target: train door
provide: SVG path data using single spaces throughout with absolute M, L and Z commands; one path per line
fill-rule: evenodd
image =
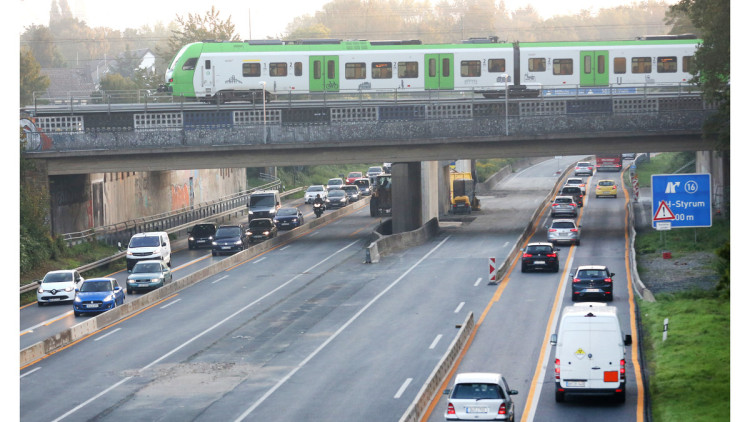
M 310 56 L 310 77 L 309 88 L 310 92 L 339 92 L 339 56 Z
M 214 80 L 215 80 L 211 62 L 210 58 L 204 61 L 203 66 L 201 66 L 201 85 L 205 90 L 205 95 L 213 95 L 214 85 Z
M 454 59 L 453 54 L 425 54 L 425 90 L 432 90 L 440 89 L 444 90 L 452 90 L 454 87 L 453 63 Z
M 581 51 L 580 56 L 580 86 L 609 86 L 609 72 L 608 51 Z

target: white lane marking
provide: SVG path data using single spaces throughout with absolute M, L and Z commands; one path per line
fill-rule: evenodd
M 319 232 L 320 231 L 316 231 L 312 233 L 308 236 L 311 237 L 317 235 Z
M 36 325 L 21 331 L 20 334 L 24 334 L 33 332 L 34 329 L 44 326 L 56 320 L 64 317 L 73 314 L 72 310 L 69 311 L 49 319 L 40 323 Z
M 330 343 L 335 339 L 350 325 L 357 319 L 385 294 L 389 291 L 450 238 L 450 236 L 448 236 L 426 254 L 393 282 L 383 290 L 363 307 L 317 348 L 278 382 L 234 421 L 239 422 L 246 418 L 251 413 L 295 374 L 301 369 Z
M 160 309 L 164 309 L 182 300 L 178 298 L 178 299 L 175 300 L 171 302 L 160 307 Z
M 282 251 L 290 247 L 292 245 L 286 245 L 288 246 L 284 246 L 284 247 L 279 249 L 279 251 Z
M 544 352 L 543 365 L 538 379 L 536 384 L 535 393 L 532 399 L 532 404 L 530 408 L 530 413 L 526 420 L 533 421 L 536 409 L 538 405 L 539 399 L 543 385 L 549 359 L 551 344 L 544 338 Z M 556 329 L 563 301 L 563 297 L 565 296 L 565 289 L 557 299 L 555 306 L 555 315 L 551 326 L 553 331 Z M 565 268 L 568 274 L 571 271 L 572 265 L 575 260 L 575 254 L 578 248 L 573 248 L 570 259 L 570 268 Z
M 502 248 L 503 246 L 503 248 L 509 245 L 509 241 L 507 241 L 503 244 Z
M 175 268 L 171 268 L 173 272 L 184 268 L 189 266 L 196 262 L 197 262 L 206 258 L 209 255 L 205 255 L 205 256 L 200 257 L 181 265 Z
M 155 365 L 178 351 L 201 337 L 215 329 L 259 302 L 275 293 L 295 280 L 303 275 L 304 273 L 300 273 L 281 285 L 252 302 L 210 327 L 163 355 L 139 370 L 141 372 Z M 51 422 L 57 422 L 68 416 L 132 378 L 132 377 L 127 377 L 71 410 Z M 341 252 L 356 244 L 358 241 L 354 241 L 342 248 L 332 254 L 306 270 L 305 274 L 310 271 L 336 256 Z
M 116 332 L 121 330 L 121 328 L 116 328 L 118 329 L 115 329 L 106 334 L 99 337 L 95 339 L 94 340 L 94 341 L 98 341 Z
M 455 313 L 461 312 L 460 311 L 463 307 L 465 303 L 466 302 L 461 302 L 457 307 L 454 312 Z
M 429 349 L 434 349 L 437 345 L 440 340 L 441 340 L 442 336 L 442 334 L 440 334 L 436 336 L 436 337 L 433 341 L 429 347 Z
M 474 287 L 478 286 L 481 282 L 482 281 L 482 277 L 479 277 L 474 284 Z
M 20 376 L 20 378 L 22 378 L 28 375 L 41 369 L 41 367 L 36 367 L 36 368 L 25 373 Z
M 213 281 L 212 284 L 215 284 L 229 277 L 230 276 L 226 275 L 222 277 L 217 279 L 218 280 Z
M 406 389 L 411 382 L 412 382 L 413 378 L 407 378 L 399 389 L 394 397 L 394 399 L 399 399 L 403 394 Z
M 253 261 L 252 263 L 255 264 L 264 260 L 265 259 L 266 259 L 265 255 L 264 257 L 262 257 L 258 259 Z

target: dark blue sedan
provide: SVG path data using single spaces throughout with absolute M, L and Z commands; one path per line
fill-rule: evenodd
M 98 313 L 106 311 L 124 303 L 125 294 L 124 290 L 120 287 L 116 279 L 112 278 L 95 278 L 93 279 L 85 280 L 77 290 L 77 294 L 74 303 L 74 313 L 76 317 L 87 313 Z
M 274 218 L 274 223 L 278 229 L 292 229 L 301 226 L 304 222 L 303 214 L 298 208 L 294 207 L 286 207 L 284 208 L 280 208 Z

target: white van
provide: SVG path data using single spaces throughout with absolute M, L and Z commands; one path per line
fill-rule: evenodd
M 248 208 L 248 223 L 256 218 L 274 218 L 280 206 L 280 195 L 278 190 L 263 190 L 261 191 L 253 192 L 250 196 L 247 206 Z
M 630 345 L 632 341 L 631 336 L 622 334 L 615 307 L 595 302 L 585 302 L 565 307 L 562 313 L 558 332 L 551 336 L 550 343 L 555 347 L 555 366 L 556 402 L 564 402 L 566 394 L 599 395 L 613 395 L 618 402 L 623 403 L 626 397 L 625 346 Z
M 143 260 L 160 259 L 166 263 L 171 267 L 171 249 L 169 237 L 166 232 L 147 232 L 145 233 L 139 233 L 132 236 L 128 245 L 126 254 L 127 270 L 131 271 L 136 262 Z

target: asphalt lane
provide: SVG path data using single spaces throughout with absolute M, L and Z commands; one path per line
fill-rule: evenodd
M 497 286 L 487 286 L 488 255 L 503 260 L 528 222 L 528 217 L 555 183 L 557 162 L 553 160 L 513 176 L 523 183 L 522 196 L 509 185 L 492 196 L 482 197 L 483 211 L 468 217 L 461 227 L 444 229 L 438 237 L 425 244 L 384 258 L 379 264 L 364 264 L 363 246 L 376 222 L 366 208 L 197 284 L 156 305 L 59 352 L 21 371 L 21 415 L 24 420 L 248 420 L 398 420 L 454 337 L 457 323 L 461 323 L 469 311 L 479 315 L 496 293 Z M 39 396 L 61 399 L 40 401 Z

